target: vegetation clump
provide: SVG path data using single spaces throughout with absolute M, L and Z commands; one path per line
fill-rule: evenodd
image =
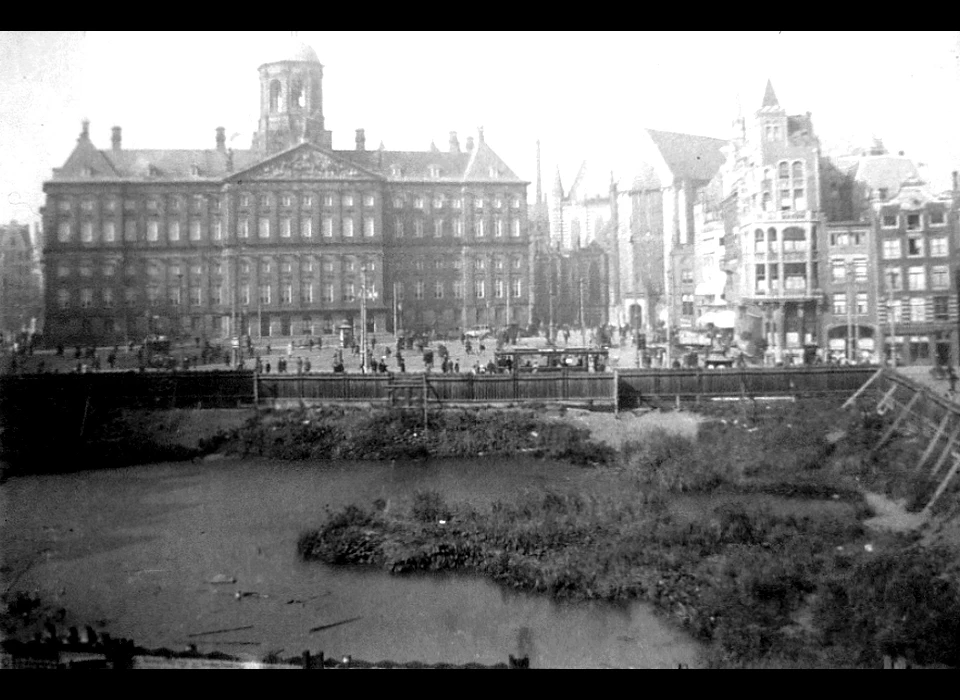
M 368 409 L 333 407 L 313 407 L 290 411 L 272 411 L 253 417 L 243 427 L 219 436 L 219 448 L 246 456 L 250 455 L 291 460 L 361 459 L 368 460 L 491 456 L 524 453 L 582 464 L 600 464 L 614 460 L 613 450 L 590 439 L 588 430 L 575 428 L 526 409 L 500 410 L 481 409 L 431 412 L 424 426 L 423 413 L 392 409 Z

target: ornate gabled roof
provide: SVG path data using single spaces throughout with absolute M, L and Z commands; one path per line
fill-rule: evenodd
M 256 161 L 244 169 L 237 169 L 230 175 L 230 179 L 255 180 L 285 180 L 314 179 L 337 180 L 344 179 L 361 180 L 380 179 L 380 175 L 373 170 L 365 168 L 354 160 L 344 157 L 343 152 L 339 153 L 323 149 L 311 143 L 301 143 L 261 160 Z
M 263 65 L 280 62 L 295 62 L 320 63 L 318 56 L 313 48 L 307 44 L 293 37 L 277 43 L 272 49 L 267 56 L 268 60 L 263 62 Z
M 725 140 L 711 137 L 646 129 L 669 169 L 677 179 L 685 179 L 697 181 L 710 181 L 725 160 L 721 149 L 726 142 Z

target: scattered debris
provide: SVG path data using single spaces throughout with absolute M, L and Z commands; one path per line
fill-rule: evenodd
M 187 637 L 192 638 L 209 635 L 238 631 L 244 630 L 253 629 L 254 625 L 247 625 L 245 626 L 214 630 L 197 633 L 188 634 Z
M 235 597 L 238 601 L 242 598 L 252 597 L 261 598 L 269 598 L 269 595 L 256 592 L 250 592 L 238 591 L 235 593 Z
M 328 624 L 315 627 L 310 629 L 309 632 L 312 633 L 329 629 L 335 627 L 350 623 L 361 619 L 363 618 L 359 616 L 357 617 L 350 618 L 333 623 Z
M 233 584 L 238 580 L 234 577 L 228 576 L 224 574 L 218 574 L 208 581 L 209 584 Z

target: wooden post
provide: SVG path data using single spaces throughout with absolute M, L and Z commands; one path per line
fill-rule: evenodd
M 843 405 L 842 408 L 845 409 L 854 404 L 857 398 L 864 393 L 867 388 L 878 378 L 884 373 L 884 368 L 881 367 L 869 378 L 867 382 L 860 387 Z
M 423 415 L 424 423 L 424 435 L 426 435 L 428 430 L 428 418 L 427 395 L 427 375 L 425 371 L 423 375 L 422 392 Z
M 915 469 L 919 470 L 926 461 L 932 454 L 935 448 L 943 434 L 952 415 L 952 413 L 948 411 L 940 422 L 933 438 L 926 448 Z
M 946 489 L 949 483 L 960 469 L 960 455 L 954 457 L 954 462 L 947 474 L 938 487 L 932 498 L 926 506 L 923 511 L 924 514 L 928 514 L 937 500 Z
M 615 415 L 619 415 L 619 369 L 615 367 L 614 371 L 613 382 L 613 399 L 614 403 Z
M 303 668 L 307 670 L 311 669 L 311 656 L 309 650 L 304 650 L 302 653 L 303 664 Z
M 938 472 L 940 468 L 952 451 L 955 443 L 960 433 L 960 421 L 952 432 L 946 446 L 937 461 L 932 468 L 929 475 L 932 477 Z
M 897 383 L 893 383 L 891 387 L 882 398 L 877 407 L 877 412 L 881 415 L 885 414 L 890 407 L 890 401 L 893 395 L 896 391 L 899 385 Z
M 871 456 L 890 438 L 899 427 L 909 416 L 912 408 L 922 395 L 923 393 L 917 390 L 898 416 L 893 423 L 887 430 L 880 440 L 870 451 Z

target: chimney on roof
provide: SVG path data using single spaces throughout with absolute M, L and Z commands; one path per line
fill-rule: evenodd
M 81 139 L 89 139 L 89 127 L 90 123 L 89 119 L 82 119 L 82 128 L 80 136 Z
M 357 129 L 355 138 L 356 146 L 356 151 L 365 151 L 365 129 Z
M 482 126 L 478 127 L 478 142 L 482 144 L 483 142 L 484 144 L 484 131 Z
M 903 156 L 905 155 L 905 152 L 902 150 L 901 149 L 898 153 L 898 155 L 902 157 Z
M 112 129 L 112 139 L 111 137 L 112 148 L 115 152 L 121 150 L 121 127 L 115 125 Z
M 449 149 L 451 153 L 460 153 L 460 146 L 457 135 L 457 131 L 451 131 L 449 134 Z
M 466 140 L 465 146 L 465 150 L 469 153 L 473 151 L 474 145 L 474 139 L 472 136 L 468 136 Z
M 225 128 L 221 126 L 216 128 L 216 149 L 221 152 L 225 151 Z

